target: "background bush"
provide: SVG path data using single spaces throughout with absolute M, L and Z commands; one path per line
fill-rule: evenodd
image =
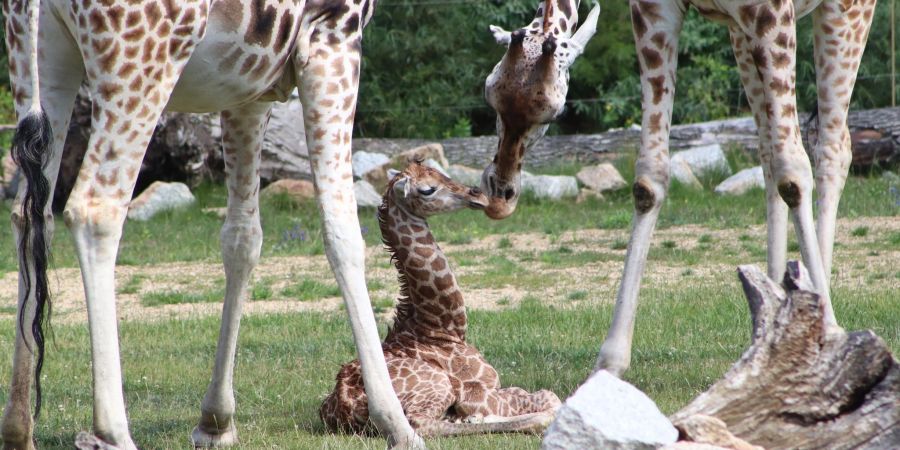
M 495 24 L 511 30 L 529 23 L 539 2 L 535 0 L 380 0 L 372 23 L 366 29 L 364 41 L 364 61 L 355 135 L 362 137 L 417 137 L 432 138 L 494 134 L 495 116 L 482 99 L 484 80 L 505 51 L 492 38 L 487 25 Z M 627 1 L 605 1 L 597 34 L 572 69 L 567 111 L 549 132 L 560 134 L 595 132 L 640 122 L 640 90 Z M 679 42 L 679 66 L 674 119 L 676 123 L 704 121 L 747 113 L 747 104 L 742 95 L 726 28 L 701 18 L 692 8 L 687 15 Z M 890 106 L 890 1 L 879 2 L 852 103 L 853 109 Z M 810 110 L 815 102 L 815 96 L 811 17 L 801 19 L 798 30 L 798 99 L 801 110 Z M 0 120 L 10 124 L 9 94 L 0 91 Z M 0 86 L 8 86 L 6 49 L 0 45 Z M 583 0 L 579 13 L 583 19 L 592 3 Z

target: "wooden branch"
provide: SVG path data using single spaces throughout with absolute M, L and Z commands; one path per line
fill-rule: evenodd
M 755 266 L 741 266 L 738 270 L 751 313 L 753 330 L 752 344 L 722 379 L 671 418 L 676 427 L 687 426 L 695 415 L 712 416 L 724 422 L 731 433 L 747 442 L 770 449 L 833 448 L 900 448 L 900 366 L 882 339 L 870 331 L 847 333 L 839 329 L 826 329 L 823 322 L 823 311 L 819 296 L 812 292 L 812 285 L 804 267 L 799 262 L 790 262 L 782 286 L 778 286 Z
M 0 132 L 9 132 L 13 131 L 17 128 L 17 124 L 0 124 Z

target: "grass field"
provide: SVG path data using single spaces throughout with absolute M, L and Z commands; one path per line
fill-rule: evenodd
M 503 384 L 533 389 L 548 388 L 565 398 L 587 376 L 608 326 L 630 222 L 631 202 L 626 188 L 603 201 L 544 203 L 526 197 L 513 217 L 498 223 L 469 212 L 433 219 L 431 227 L 453 263 L 466 298 L 472 304 L 469 338 L 498 370 Z M 329 449 L 384 448 L 382 439 L 327 435 L 317 416 L 318 404 L 331 388 L 339 365 L 355 357 L 349 328 L 336 298 L 337 292 L 323 256 L 316 207 L 312 204 L 293 204 L 282 198 L 267 201 L 262 210 L 266 241 L 241 332 L 235 381 L 241 448 Z M 639 309 L 632 368 L 624 377 L 651 396 L 665 413 L 672 413 L 721 376 L 749 343 L 749 314 L 732 268 L 739 263 L 764 264 L 764 204 L 759 190 L 734 199 L 674 186 L 660 220 L 660 230 L 654 240 Z M 217 238 L 221 220 L 199 208 L 224 206 L 224 190 L 205 185 L 197 190 L 199 207 L 163 215 L 147 223 L 128 223 L 123 242 L 118 277 L 121 310 L 171 310 L 175 313 L 141 321 L 141 315 L 129 316 L 120 325 L 126 396 L 133 438 L 144 449 L 188 448 L 188 435 L 198 417 L 200 402 L 210 375 L 219 323 L 213 312 L 223 292 Z M 841 229 L 836 246 L 833 297 L 838 318 L 847 329 L 873 329 L 900 355 L 900 197 L 888 178 L 875 177 L 850 179 L 841 208 Z M 75 306 L 70 314 L 62 306 L 44 372 L 45 409 L 35 431 L 40 449 L 70 448 L 74 434 L 91 426 L 90 365 L 87 328 Z M 370 253 L 371 276 L 369 286 L 383 331 L 397 286 L 385 254 L 378 250 L 380 240 L 372 209 L 359 212 Z M 539 437 L 512 435 L 429 440 L 430 448 L 463 449 L 538 448 Z M 5 401 L 13 333 L 13 294 L 0 290 L 0 401 Z M 70 241 L 63 223 L 58 223 L 55 252 L 55 280 L 77 277 Z M 0 273 L 16 268 L 10 252 L 1 252 Z M 253 312 L 254 305 L 275 305 L 272 311 Z M 8 227 L 0 227 L 0 240 L 10 242 Z M 278 304 L 311 309 L 281 310 Z M 183 313 L 181 306 L 204 308 Z

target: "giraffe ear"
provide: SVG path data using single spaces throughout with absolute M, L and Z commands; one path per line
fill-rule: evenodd
M 595 3 L 592 9 L 581 26 L 572 37 L 571 40 L 580 45 L 582 49 L 586 46 L 588 42 L 596 32 L 600 12 L 602 11 L 599 3 Z
M 409 177 L 405 175 L 401 175 L 399 179 L 393 184 L 393 188 L 396 194 L 401 195 L 405 198 L 407 198 L 412 188 L 409 182 Z
M 387 178 L 388 180 L 392 180 L 394 178 L 401 172 L 395 169 L 391 168 L 387 170 Z
M 508 46 L 511 40 L 511 33 L 498 26 L 490 25 L 489 27 L 497 43 L 501 45 Z

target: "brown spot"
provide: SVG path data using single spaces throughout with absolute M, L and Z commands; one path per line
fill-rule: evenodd
M 775 40 L 774 39 L 775 44 L 782 48 L 788 48 L 788 47 L 790 40 L 787 34 L 783 32 L 779 33 Z
M 107 101 L 109 101 L 116 95 L 122 91 L 121 86 L 117 84 L 109 82 L 103 82 L 98 87 L 98 93 L 100 97 Z
M 454 285 L 454 280 L 452 274 L 448 274 L 442 277 L 434 277 L 434 284 L 437 289 L 441 291 L 444 291 L 450 288 Z
M 425 247 L 419 246 L 415 248 L 414 252 L 421 257 L 426 259 L 431 257 L 434 253 L 433 249 L 428 247 Z M 419 239 L 417 239 L 418 243 Z
M 749 27 L 753 23 L 756 18 L 756 5 L 746 5 L 740 7 L 739 10 L 740 21 L 744 26 Z
M 159 6 L 158 2 L 150 2 L 145 5 L 144 9 L 146 21 L 150 29 L 156 28 L 154 27 L 158 24 L 162 17 L 162 12 Z
M 751 56 L 757 68 L 763 68 L 767 66 L 767 58 L 765 54 L 765 50 L 762 47 L 758 46 L 751 49 Z
M 785 95 L 791 92 L 790 84 L 785 80 L 778 78 L 774 78 L 769 85 L 770 89 L 780 96 Z
M 789 54 L 785 52 L 777 52 L 772 54 L 773 63 L 774 67 L 781 69 L 786 67 L 790 64 L 792 60 Z
M 652 49 L 648 47 L 641 48 L 641 54 L 647 68 L 652 70 L 657 68 L 661 66 L 663 61 L 661 56 L 658 51 Z
M 776 18 L 772 12 L 768 9 L 763 8 L 759 13 L 756 19 L 756 25 L 755 30 L 757 37 L 762 37 L 775 26 L 776 22 Z
M 647 79 L 652 89 L 653 93 L 653 104 L 659 104 L 662 100 L 663 94 L 668 93 L 669 89 L 665 85 L 665 75 L 661 75 L 656 77 L 651 77 Z
M 250 22 L 244 37 L 245 43 L 256 45 L 263 47 L 267 46 L 271 40 L 274 29 L 274 24 L 277 12 L 273 5 L 265 6 L 265 0 L 253 0 L 250 9 Z
M 90 33 L 97 35 L 101 34 L 108 30 L 105 17 L 100 10 L 92 10 L 88 18 L 90 23 L 91 29 Z
M 641 13 L 637 5 L 632 5 L 631 9 L 632 27 L 636 37 L 639 41 L 643 37 L 647 30 L 647 26 Z
M 649 127 L 650 133 L 658 133 L 660 130 L 660 126 L 662 114 L 661 112 L 656 112 L 658 113 L 651 114 L 649 120 Z
M 445 259 L 441 258 L 437 258 L 432 262 L 431 266 L 433 271 L 438 272 L 443 271 L 446 267 L 446 263 Z

